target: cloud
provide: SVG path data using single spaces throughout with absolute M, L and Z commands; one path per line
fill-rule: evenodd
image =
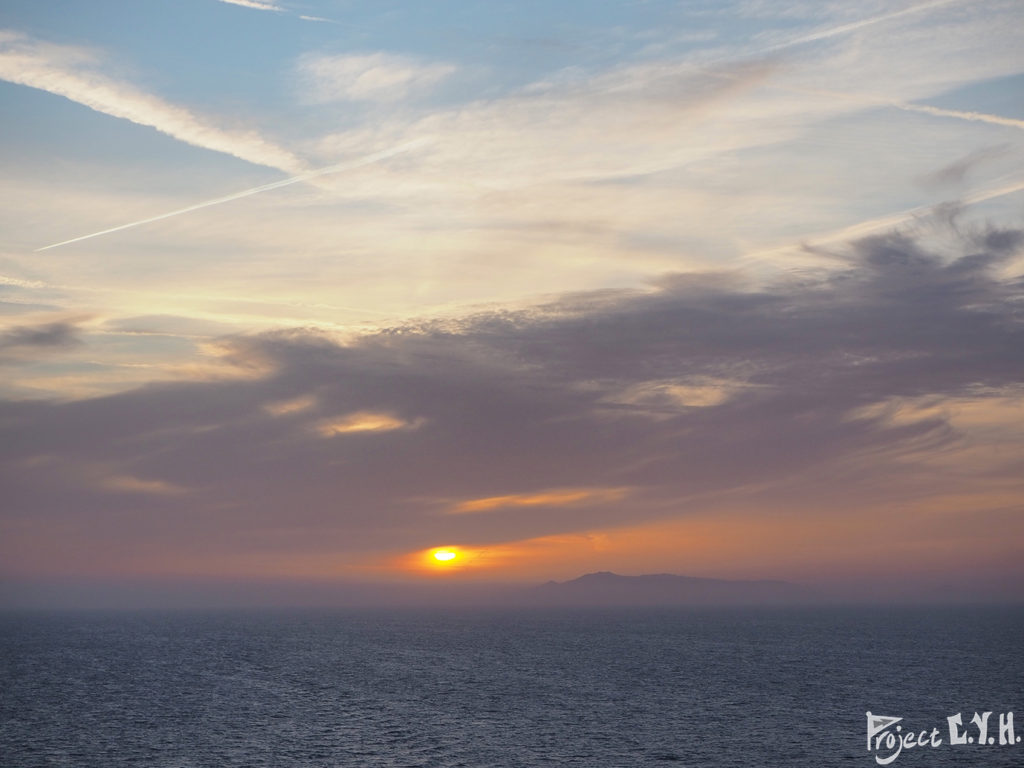
M 288 9 L 274 3 L 263 0 L 218 0 L 221 2 L 256 10 L 267 11 L 278 13 L 289 13 Z M 296 14 L 298 18 L 307 21 L 337 23 L 330 19 L 310 15 Z
M 334 437 L 338 435 L 367 432 L 383 432 L 418 427 L 422 422 L 415 422 L 411 423 L 387 413 L 362 411 L 340 418 L 328 419 L 319 423 L 316 429 L 322 437 Z
M 621 274 L 622 254 L 655 260 L 653 241 L 678 261 L 716 248 L 730 256 L 740 249 L 792 241 L 794 226 L 809 234 L 879 215 L 920 196 L 920 187 L 905 188 L 927 171 L 919 165 L 926 152 L 912 151 L 919 130 L 930 132 L 929 153 L 961 153 L 966 133 L 989 143 L 987 128 L 1007 127 L 1013 120 L 983 113 L 940 109 L 916 101 L 939 97 L 968 83 L 1014 74 L 1019 68 L 1011 16 L 983 14 L 948 3 L 926 3 L 840 27 L 850 34 L 828 34 L 829 44 L 756 57 L 756 48 L 725 50 L 716 61 L 691 55 L 633 62 L 596 73 L 562 74 L 497 98 L 480 100 L 411 119 L 404 115 L 376 121 L 373 130 L 355 129 L 325 137 L 317 148 L 326 157 L 365 151 L 413 136 L 430 136 L 433 142 L 425 161 L 411 164 L 401 176 L 379 174 L 334 186 L 340 197 L 368 196 L 404 205 L 417 195 L 461 235 L 469 232 L 487 248 L 500 234 L 516 243 L 498 243 L 517 256 L 543 250 L 543 256 L 598 266 L 607 252 Z M 851 199 L 847 181 L 855 175 L 889 193 Z M 565 234 L 557 249 L 535 244 L 539 227 L 561 225 Z M 894 161 L 871 162 L 881 146 Z M 866 24 L 885 21 L 885 35 Z M 463 245 L 438 243 L 437 251 Z M 786 213 L 800 204 L 799 219 Z M 899 123 L 896 109 L 909 113 Z
M 984 162 L 996 159 L 1006 154 L 1009 149 L 1008 143 L 1003 145 L 984 147 L 956 160 L 944 167 L 925 176 L 922 180 L 925 184 L 938 186 L 962 184 L 971 170 Z
M 891 213 L 912 207 L 911 215 L 947 196 L 916 181 L 975 147 L 1008 140 L 1013 128 L 879 108 L 893 97 L 924 99 L 960 85 L 1020 68 L 1007 39 L 1017 27 L 1007 6 L 986 15 L 952 4 L 941 13 L 910 16 L 769 60 L 723 65 L 705 63 L 722 48 L 658 60 L 647 58 L 601 72 L 555 77 L 529 88 L 457 105 L 371 108 L 374 120 L 301 150 L 319 154 L 324 165 L 394 145 L 421 134 L 437 139 L 428 150 L 281 194 L 252 197 L 212 218 L 182 219 L 75 249 L 84 257 L 135 260 L 137 243 L 156 232 L 173 238 L 190 259 L 159 259 L 153 265 L 177 290 L 158 296 L 135 269 L 73 270 L 61 260 L 45 259 L 49 282 L 105 292 L 119 314 L 139 314 L 144 296 L 168 313 L 209 312 L 216 295 L 217 311 L 253 328 L 308 323 L 322 327 L 384 315 L 390 318 L 442 311 L 483 300 L 518 303 L 563 290 L 640 284 L 648 275 L 672 269 L 701 269 L 752 252 L 773 249 L 766 271 L 814 260 L 798 243 L 870 219 L 875 227 L 893 224 Z M 12 204 L 25 214 L 9 213 L 19 245 L 34 247 L 54 241 L 39 240 L 32 213 L 61 199 L 63 239 L 188 205 L 131 189 L 104 196 L 82 168 L 78 180 L 59 173 L 44 184 L 18 178 L 8 184 Z M 1013 148 L 1003 164 L 975 167 L 970 184 L 991 189 L 995 173 L 1020 176 L 1021 152 Z M 879 94 L 870 100 L 832 98 L 816 92 L 838 84 Z M 356 113 L 338 123 L 337 108 L 309 111 L 334 125 L 359 125 Z M 303 269 L 280 270 L 280 253 L 302 254 Z M 969 106 L 970 91 L 934 103 Z M 721 53 L 742 60 L 750 46 Z M 246 262 L 242 272 L 226 263 L 224 257 Z M 906 31 L 914 34 L 914 45 L 901 45 Z M 492 279 L 495 263 L 501 263 L 502 280 Z M 342 241 L 348 258 L 336 258 Z
M 38 89 L 61 96 L 101 113 L 153 128 L 188 144 L 233 156 L 251 163 L 277 169 L 293 174 L 306 170 L 306 164 L 291 152 L 273 143 L 256 132 L 225 129 L 183 107 L 171 104 L 132 85 L 112 79 L 97 70 L 94 56 L 84 49 L 41 42 L 11 31 L 0 31 L 0 79 Z
M 551 489 L 534 493 L 525 493 L 472 499 L 457 503 L 449 512 L 453 514 L 460 514 L 486 512 L 502 509 L 522 507 L 556 507 L 583 504 L 608 503 L 621 500 L 629 490 L 624 488 L 572 488 L 568 489 Z
M 78 337 L 78 328 L 76 324 L 68 321 L 57 321 L 38 325 L 27 326 L 23 325 L 13 327 L 0 332 L 0 349 L 23 347 L 44 347 L 70 347 L 82 343 Z
M 106 321 L 103 327 L 104 332 L 131 335 L 143 335 L 200 338 L 212 338 L 228 334 L 234 329 L 231 325 L 204 318 L 158 314 L 123 317 Z
M 219 0 L 221 2 L 258 10 L 277 12 L 284 12 L 283 8 L 273 3 L 262 0 Z
M 1024 277 L 1007 273 L 1024 245 L 1022 230 L 961 227 L 947 217 L 931 226 L 865 238 L 833 251 L 839 270 L 807 273 L 765 285 L 746 284 L 727 274 L 665 275 L 646 288 L 569 294 L 532 308 L 396 327 L 338 342 L 325 334 L 297 331 L 228 338 L 225 365 L 242 366 L 250 378 L 156 384 L 115 395 L 71 402 L 0 401 L 0 464 L 8 528 L 25 517 L 40 521 L 38 535 L 3 538 L 8 570 L 54 561 L 65 539 L 133 553 L 125 568 L 174 563 L 177 552 L 207 559 L 265 557 L 301 564 L 303 552 L 409 552 L 445 543 L 483 550 L 490 545 L 702 515 L 748 515 L 792 505 L 812 528 L 838 507 L 881 511 L 896 500 L 927 505 L 945 498 L 971 498 L 998 485 L 1002 497 L 1024 494 L 1024 432 L 1014 415 L 1024 394 Z M 156 486 L 86 487 L 37 458 L 52 457 L 62 466 L 116 466 L 116 475 L 189 490 L 188 503 Z M 467 513 L 514 509 L 514 514 L 437 514 L 437 499 L 461 499 L 452 508 Z M 75 567 L 96 572 L 111 564 L 84 558 Z
M 0 274 L 0 286 L 10 286 L 18 288 L 41 288 L 46 287 L 46 284 L 37 280 L 31 280 Z
M 55 351 L 66 353 L 71 349 L 83 347 L 83 342 L 80 336 L 79 320 L 56 320 L 42 323 L 13 325 L 0 330 L 0 366 L 33 364 L 45 360 L 53 360 Z
M 310 395 L 304 395 L 280 401 L 268 403 L 263 406 L 265 411 L 275 416 L 285 416 L 305 411 L 316 406 L 317 402 L 316 398 Z
M 167 495 L 178 495 L 188 492 L 184 488 L 159 480 L 149 480 L 128 475 L 116 475 L 104 478 L 100 482 L 100 486 L 105 489 L 120 493 Z
M 305 83 L 308 98 L 315 103 L 326 103 L 336 101 L 397 101 L 417 91 L 423 91 L 433 86 L 454 72 L 456 67 L 446 63 L 426 62 L 411 57 L 383 52 L 363 54 L 307 54 L 299 59 L 298 70 Z

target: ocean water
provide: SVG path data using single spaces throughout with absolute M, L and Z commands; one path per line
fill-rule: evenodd
M 0 617 L 0 764 L 5 768 L 41 766 L 182 768 L 386 766 L 770 766 L 876 766 L 896 748 L 867 751 L 867 712 L 901 718 L 902 733 L 938 730 L 941 745 L 903 748 L 889 766 L 1024 766 L 1024 743 L 998 745 L 999 714 L 1013 711 L 1015 734 L 1024 735 L 1024 610 L 1004 608 L 891 608 L 529 611 L 419 610 L 318 613 L 17 614 Z M 967 735 L 978 735 L 971 717 L 990 710 L 988 731 L 997 744 L 950 746 L 947 717 L 961 712 Z

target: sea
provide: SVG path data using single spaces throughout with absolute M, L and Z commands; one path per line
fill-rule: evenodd
M 716 609 L 400 609 L 390 610 L 122 613 L 11 613 L 0 616 L 0 767 L 46 766 L 188 768 L 439 767 L 628 766 L 895 766 L 1024 767 L 1024 763 L 1024 607 L 887 607 Z

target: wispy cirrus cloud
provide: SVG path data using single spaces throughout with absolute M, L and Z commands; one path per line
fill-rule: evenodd
M 171 483 L 158 480 L 149 480 L 129 475 L 114 475 L 103 479 L 98 483 L 101 489 L 121 493 L 164 495 L 176 495 L 185 493 L 187 490 Z
M 321 54 L 306 54 L 299 59 L 298 70 L 305 83 L 308 99 L 316 104 L 337 101 L 392 101 L 401 99 L 413 92 L 430 88 L 454 72 L 456 67 L 447 63 L 423 61 L 412 57 L 383 52 L 339 55 Z
M 560 488 L 528 493 L 513 494 L 472 499 L 459 503 L 449 511 L 453 514 L 464 514 L 486 512 L 510 508 L 533 507 L 559 507 L 586 504 L 608 503 L 621 500 L 629 490 L 625 488 L 596 488 Z
M 316 430 L 322 437 L 334 437 L 338 435 L 366 432 L 384 432 L 403 429 L 412 429 L 420 425 L 422 421 L 408 422 L 389 413 L 362 411 L 341 418 L 324 420 L 317 426 Z
M 113 79 L 98 70 L 95 56 L 85 49 L 39 41 L 14 31 L 0 31 L 0 79 L 59 95 L 101 113 L 153 128 L 188 144 L 232 156 L 254 164 L 296 173 L 306 169 L 305 163 L 293 153 L 265 138 L 254 130 L 239 131 L 224 128 L 184 107 L 167 102 L 130 84 Z
M 274 3 L 263 0 L 218 0 L 221 2 L 246 8 L 277 13 L 289 13 L 288 9 Z M 305 21 L 336 23 L 333 20 L 317 16 L 302 14 L 292 14 Z
M 285 9 L 273 3 L 260 0 L 220 0 L 220 2 L 259 10 L 275 12 L 283 12 Z

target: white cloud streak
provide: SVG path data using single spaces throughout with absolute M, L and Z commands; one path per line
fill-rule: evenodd
M 46 287 L 46 283 L 39 281 L 22 279 L 7 275 L 0 274 L 0 285 L 11 286 L 21 288 L 39 288 Z
M 42 247 L 35 252 L 44 251 L 108 234 L 151 223 L 258 194 L 327 175 L 357 168 L 406 152 L 422 144 L 424 140 L 415 140 L 356 160 L 348 161 L 301 174 L 288 178 L 199 203 L 162 214 Z
M 219 2 L 256 10 L 266 11 L 289 14 L 288 9 L 273 3 L 262 0 L 219 0 Z M 305 21 L 333 23 L 338 23 L 333 20 L 321 17 L 308 15 L 298 14 L 298 18 Z
M 342 55 L 307 54 L 299 59 L 298 68 L 306 83 L 310 100 L 317 104 L 343 100 L 356 101 L 393 101 L 403 98 L 413 91 L 427 89 L 455 71 L 455 67 L 447 63 L 423 62 L 413 58 L 382 52 L 368 54 Z
M 190 145 L 226 154 L 254 164 L 278 169 L 290 174 L 301 173 L 306 167 L 305 163 L 289 151 L 265 139 L 257 131 L 240 131 L 224 129 L 183 107 L 166 102 L 129 84 L 116 81 L 90 68 L 94 64 L 92 55 L 80 48 L 56 45 L 30 39 L 16 32 L 0 31 L 0 79 L 59 95 L 101 113 L 150 127 Z
M 220 2 L 259 10 L 277 12 L 283 12 L 284 9 L 272 3 L 259 0 L 220 0 Z
M 1024 120 L 1010 118 L 973 111 L 950 110 L 927 105 L 914 104 L 895 102 L 889 102 L 892 106 L 905 111 L 918 113 L 941 117 L 947 117 L 964 120 L 1006 126 L 1024 130 Z

